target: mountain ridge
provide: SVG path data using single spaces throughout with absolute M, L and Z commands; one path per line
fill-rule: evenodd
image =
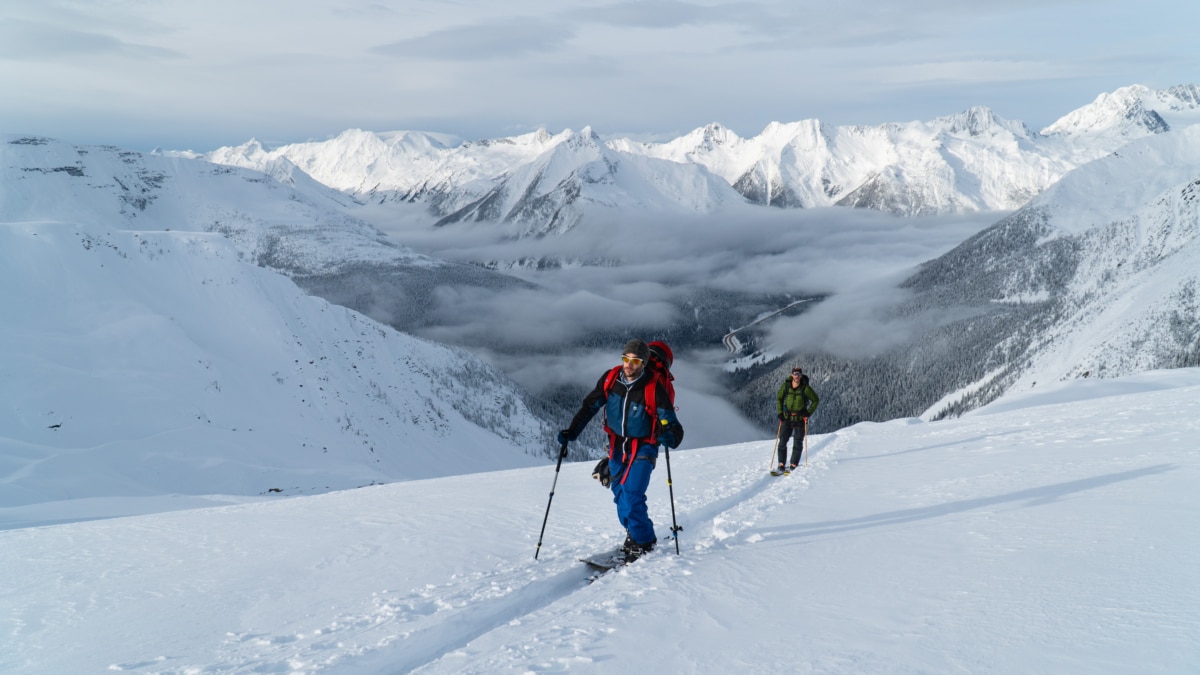
M 588 219 L 611 217 L 616 209 L 639 205 L 682 213 L 709 213 L 729 203 L 730 195 L 691 174 L 660 167 L 641 176 L 639 187 L 623 181 L 624 199 L 614 199 L 604 180 L 586 181 L 594 156 L 575 155 L 575 166 L 556 175 L 565 182 L 538 177 L 536 168 L 564 158 L 558 146 L 577 144 L 585 136 L 610 151 L 609 165 L 649 158 L 700 168 L 720 178 L 748 203 L 794 209 L 836 205 L 881 210 L 903 216 L 1015 210 L 1073 169 L 1116 150 L 1129 141 L 1200 121 L 1200 87 L 1185 84 L 1158 91 L 1134 85 L 1106 93 L 1036 133 L 1020 121 L 1006 120 L 983 105 L 925 122 L 895 122 L 872 126 L 832 126 L 816 119 L 768 124 L 756 137 L 743 138 L 715 121 L 667 142 L 650 143 L 621 138 L 603 139 L 589 129 L 551 134 L 543 129 L 519 136 L 470 142 L 440 133 L 346 131 L 330 141 L 279 146 L 271 151 L 260 147 L 222 148 L 201 156 L 209 160 L 262 170 L 274 159 L 285 157 L 318 180 L 363 199 L 420 203 L 442 225 L 471 221 L 516 225 L 514 237 L 563 233 Z

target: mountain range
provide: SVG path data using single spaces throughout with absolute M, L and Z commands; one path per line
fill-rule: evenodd
M 792 208 L 843 206 L 876 209 L 904 216 L 1014 210 L 1077 167 L 1108 154 L 1128 142 L 1200 121 L 1200 86 L 1182 85 L 1158 91 L 1137 84 L 1104 94 L 1038 132 L 981 106 L 934 120 L 866 126 L 832 126 L 815 119 L 768 125 L 759 135 L 745 139 L 716 122 L 668 142 L 651 143 L 622 138 L 603 139 L 588 128 L 554 134 L 544 131 L 493 140 L 467 141 L 443 134 L 409 131 L 383 133 L 349 130 L 327 141 L 292 144 L 270 149 L 253 140 L 200 155 L 209 161 L 277 173 L 292 164 L 320 182 L 362 199 L 421 203 L 442 226 L 465 221 L 497 223 L 513 238 L 564 232 L 586 219 L 604 220 L 629 207 L 665 215 L 708 213 L 734 202 Z

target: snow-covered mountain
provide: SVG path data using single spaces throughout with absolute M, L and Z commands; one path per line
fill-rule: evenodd
M 904 215 L 1017 209 L 1075 167 L 1111 152 L 1131 140 L 1168 131 L 1172 123 L 1187 124 L 1200 121 L 1200 88 L 1190 85 L 1155 92 L 1141 85 L 1123 88 L 1073 112 L 1039 133 L 1021 123 L 1001 118 L 984 106 L 925 122 L 894 123 L 877 126 L 831 126 L 814 119 L 790 124 L 772 123 L 757 136 L 746 140 L 715 124 L 664 144 L 641 144 L 623 140 L 613 141 L 614 147 L 685 163 L 696 163 L 723 177 L 751 202 L 785 207 L 844 206 L 871 208 Z
M 1025 207 L 923 268 L 908 284 L 922 294 L 920 302 L 977 307 L 991 317 L 995 346 L 989 357 L 975 356 L 987 371 L 963 390 L 946 397 L 940 404 L 951 410 L 976 405 L 1006 390 L 1021 391 L 1049 381 L 1088 376 L 1111 377 L 1157 368 L 1200 365 L 1200 124 L 1173 133 L 1137 141 L 1070 174 Z
M 522 287 L 525 282 L 477 266 L 430 258 L 401 245 L 350 213 L 359 203 L 352 196 L 318 182 L 286 159 L 275 158 L 260 164 L 262 172 L 212 163 L 175 154 L 168 156 L 132 152 L 109 146 L 79 146 L 50 139 L 10 137 L 0 147 L 0 221 L 45 220 L 100 224 L 121 229 L 166 229 L 223 233 L 237 248 L 244 260 L 287 274 L 309 292 L 378 318 L 387 317 L 389 324 L 407 331 L 421 327 L 434 307 L 428 290 L 434 286 L 503 288 Z M 368 285 L 379 292 L 363 294 Z
M 726 184 L 698 167 L 615 151 L 604 144 L 589 127 L 578 133 L 565 132 L 563 140 L 530 162 L 497 179 L 495 185 L 486 194 L 455 210 L 442 206 L 449 212 L 437 222 L 439 226 L 461 221 L 501 222 L 517 224 L 516 236 L 536 236 L 565 232 L 582 220 L 588 212 L 598 209 L 627 210 L 654 213 L 707 213 L 726 203 L 741 200 Z M 457 205 L 465 200 L 454 188 L 445 193 L 444 203 Z
M 0 221 L 13 222 L 32 219 L 94 224 L 130 229 L 218 232 L 230 239 L 246 261 L 307 273 L 332 272 L 353 261 L 362 262 L 436 266 L 438 262 L 395 244 L 365 222 L 348 216 L 345 209 L 355 203 L 352 197 L 317 182 L 304 173 L 278 164 L 268 167 L 274 180 L 259 173 L 192 159 L 146 155 L 109 146 L 81 146 L 45 138 L 7 137 L 0 146 L 0 184 L 3 188 Z
M 1019 123 L 1007 122 L 983 107 L 924 123 L 889 124 L 875 127 L 830 127 L 815 119 L 791 124 L 773 123 L 753 139 L 742 139 L 727 130 L 712 126 L 663 145 L 643 144 L 636 147 L 648 155 L 701 164 L 724 178 L 751 202 L 786 207 L 848 206 L 870 208 L 906 215 L 1016 208 L 1044 187 L 1048 178 L 1061 175 L 1072 166 L 1068 160 L 1043 151 L 1036 145 L 1036 135 Z
M 466 220 L 506 223 L 514 237 L 565 231 L 588 217 L 624 209 L 705 214 L 733 201 L 784 207 L 850 206 L 910 215 L 1016 210 L 1074 168 L 1112 152 L 1128 142 L 1200 121 L 1200 88 L 1191 84 L 1158 91 L 1135 85 L 1105 94 L 1037 133 L 982 106 L 938 119 L 871 126 L 831 126 L 816 120 L 770 124 L 757 136 L 745 139 L 715 123 L 665 143 L 636 142 L 625 138 L 601 139 L 588 129 L 551 135 L 543 130 L 522 136 L 471 143 L 443 135 L 414 132 L 371 133 L 353 129 L 325 142 L 288 145 L 268 151 L 255 141 L 205 154 L 208 160 L 267 171 L 284 158 L 323 183 L 366 199 L 422 202 L 442 225 Z M 718 185 L 723 181 L 742 199 Z
M 508 223 L 512 237 L 534 236 L 567 231 L 596 208 L 679 214 L 709 212 L 728 202 L 742 201 L 727 185 L 701 168 L 613 150 L 588 127 L 578 132 L 568 130 L 553 136 L 543 130 L 517 137 L 466 143 L 448 137 L 414 132 L 400 132 L 377 135 L 353 129 L 328 142 L 291 145 L 268 151 L 255 141 L 233 148 L 223 148 L 203 156 L 207 160 L 276 174 L 279 166 L 297 166 L 320 181 L 364 199 L 427 203 L 439 226 L 462 221 Z
M 392 484 L 317 496 L 1 532 L 0 673 L 26 675 L 122 672 L 149 675 L 192 673 L 486 674 L 507 673 L 868 673 L 881 675 L 988 673 L 1190 674 L 1200 670 L 1200 544 L 1193 517 L 1200 508 L 1200 368 L 1155 372 L 1121 380 L 1076 381 L 1001 400 L 964 418 L 927 424 L 915 419 L 860 425 L 811 438 L 805 469 L 779 479 L 765 475 L 771 440 L 671 452 L 672 488 L 660 463 L 647 495 L 662 545 L 640 561 L 589 584 L 578 556 L 595 553 L 623 537 L 609 493 L 590 478 L 590 462 L 551 466 Z M 552 481 L 556 488 L 539 557 L 533 559 Z M 668 536 L 674 510 L 680 525 L 679 556 Z
M 550 433 L 510 380 L 469 352 L 416 339 L 310 295 L 267 267 L 318 276 L 365 264 L 430 272 L 450 266 L 397 246 L 337 208 L 349 198 L 299 175 L 290 187 L 261 174 L 193 160 L 144 156 L 107 147 L 77 146 L 35 138 L 9 138 L 0 147 L 0 456 L 6 467 L 0 507 L 63 500 L 64 516 L 85 517 L 92 497 L 208 494 L 250 495 L 323 491 L 374 483 L 543 463 Z
M 792 357 L 808 364 L 822 393 L 821 423 L 837 427 L 858 419 L 884 419 L 923 412 L 927 418 L 963 414 L 1007 392 L 1027 391 L 1066 379 L 1128 375 L 1150 369 L 1200 366 L 1200 124 L 1131 142 L 1118 151 L 1076 169 L 1029 204 L 926 264 L 901 285 L 911 295 L 862 325 L 864 330 L 886 325 L 908 336 L 899 345 L 861 361 L 802 350 Z M 784 376 L 782 364 L 738 392 L 744 409 L 771 393 Z M 838 320 L 836 297 L 829 308 L 820 307 L 787 327 L 793 331 Z

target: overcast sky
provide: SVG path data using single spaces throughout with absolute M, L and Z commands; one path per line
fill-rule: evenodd
M 743 136 L 754 136 L 769 122 L 817 118 L 836 125 L 932 119 L 980 104 L 1039 129 L 1104 92 L 1132 84 L 1161 87 L 1200 81 L 1200 3 L 1171 0 L 1008 0 L 999 3 L 950 0 L 695 0 L 504 0 L 3 0 L 0 4 L 0 133 L 45 135 L 81 143 L 105 143 L 136 150 L 155 148 L 209 150 L 255 137 L 268 144 L 325 139 L 345 129 L 441 131 L 471 139 L 589 126 L 604 135 L 670 138 L 718 121 Z

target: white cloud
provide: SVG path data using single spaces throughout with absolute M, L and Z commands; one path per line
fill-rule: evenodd
M 439 327 L 427 334 L 433 339 L 478 345 L 525 344 L 540 347 L 579 341 L 590 333 L 616 325 L 665 326 L 678 318 L 672 304 L 700 287 L 757 294 L 834 295 L 797 319 L 781 322 L 774 339 L 785 348 L 803 344 L 843 354 L 869 353 L 900 341 L 920 322 L 929 323 L 933 316 L 906 322 L 883 317 L 881 311 L 895 304 L 895 284 L 918 264 L 941 254 L 1000 218 L 995 213 L 904 219 L 872 211 L 836 208 L 782 211 L 746 208 L 731 208 L 719 214 L 681 219 L 629 215 L 604 222 L 588 221 L 562 236 L 514 242 L 501 239 L 500 228 L 480 224 L 433 228 L 416 218 L 389 231 L 397 240 L 434 256 L 471 261 L 500 261 L 527 258 L 562 258 L 594 262 L 558 270 L 517 273 L 538 286 L 520 291 L 447 291 L 438 301 L 448 309 L 437 314 Z M 363 210 L 385 230 L 393 220 L 385 212 Z M 593 264 L 600 260 L 621 261 L 620 265 Z
M 99 55 L 110 55 L 135 59 L 169 59 L 178 58 L 180 54 L 168 48 L 131 43 L 101 32 L 60 27 L 44 23 L 9 18 L 0 20 L 0 59 L 19 61 L 67 61 L 83 58 L 94 58 Z

